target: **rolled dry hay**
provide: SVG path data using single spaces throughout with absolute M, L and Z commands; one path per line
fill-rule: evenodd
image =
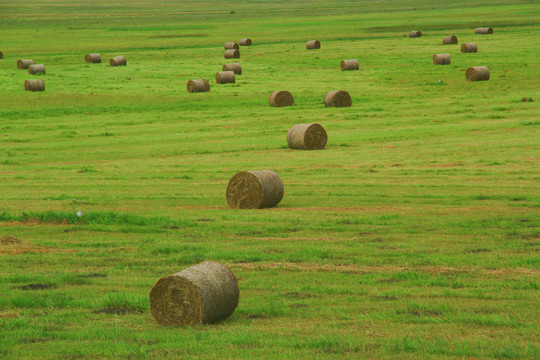
M 224 56 L 226 59 L 231 58 L 240 58 L 240 53 L 238 49 L 228 49 L 230 50 L 225 50 L 225 52 Z
M 443 44 L 457 44 L 458 42 L 458 40 L 456 36 L 452 35 L 453 36 L 447 36 L 443 38 Z
M 252 40 L 249 38 L 245 38 L 240 40 L 240 45 L 243 46 L 251 46 L 252 44 Z
M 45 89 L 44 81 L 41 79 L 33 79 L 29 80 L 25 80 L 24 87 L 25 91 L 44 91 Z
M 461 45 L 461 53 L 473 53 L 477 52 L 477 45 L 474 43 L 465 43 Z
M 235 74 L 240 75 L 242 74 L 242 69 L 240 64 L 238 63 L 230 63 L 228 64 L 224 64 L 223 67 L 223 71 L 233 71 Z
M 209 92 L 210 88 L 209 81 L 205 79 L 193 79 L 188 81 L 187 86 L 187 93 L 205 92 Z
M 110 59 L 110 66 L 126 66 L 127 64 L 125 56 L 121 55 L 119 56 L 117 56 Z
M 101 58 L 100 54 L 87 54 L 85 57 L 85 62 L 90 63 L 101 63 Z
M 224 48 L 225 50 L 232 49 L 239 49 L 239 47 L 238 43 L 234 42 L 227 42 L 224 44 Z
M 291 93 L 287 91 L 275 91 L 270 95 L 269 100 L 269 102 L 272 107 L 279 107 L 292 106 L 294 101 Z
M 315 123 L 313 124 L 296 124 L 290 128 L 287 134 L 287 140 L 289 148 L 294 149 L 302 149 L 309 150 L 324 149 L 327 142 L 327 134 L 325 130 L 321 125 Z
M 342 60 L 340 64 L 341 69 L 342 71 L 349 70 L 359 70 L 359 63 L 357 59 L 350 59 L 348 60 Z
M 34 63 L 32 60 L 28 59 L 19 59 L 17 62 L 17 68 L 20 69 L 28 69 L 28 67 Z
M 451 63 L 451 58 L 450 54 L 437 54 L 433 55 L 433 64 L 436 65 L 446 65 Z
M 33 64 L 28 67 L 28 73 L 31 74 L 36 74 L 40 73 L 44 74 L 46 73 L 45 66 L 44 64 Z
M 479 28 L 475 29 L 475 34 L 493 34 L 493 30 L 490 26 L 489 28 Z
M 206 261 L 199 264 L 192 266 L 172 275 L 160 278 L 152 288 L 150 292 L 150 301 L 151 313 L 157 322 L 164 325 L 192 325 L 212 323 L 230 316 L 237 307 L 239 300 L 239 290 L 237 281 L 233 273 L 225 266 L 216 262 Z
M 472 67 L 467 69 L 466 74 L 466 79 L 469 81 L 485 81 L 489 80 L 490 77 L 490 73 L 488 68 L 484 66 L 480 66 L 476 67 Z
M 230 180 L 226 192 L 226 200 L 229 206 L 234 209 L 257 209 L 274 207 L 282 200 L 284 192 L 283 184 L 280 178 L 274 171 L 268 170 L 256 170 L 252 171 L 244 171 L 236 173 Z
M 223 71 L 221 72 L 217 72 L 215 78 L 216 83 L 221 84 L 231 83 L 235 83 L 235 73 L 232 71 Z
M 325 106 L 330 107 L 350 107 L 352 104 L 352 100 L 348 92 L 346 91 L 330 91 L 325 95 L 324 100 Z
M 420 31 L 411 31 L 409 35 L 410 38 L 420 37 L 422 36 L 422 32 Z
M 306 43 L 306 48 L 309 49 L 320 49 L 321 45 L 320 46 L 320 41 L 316 40 L 311 40 Z

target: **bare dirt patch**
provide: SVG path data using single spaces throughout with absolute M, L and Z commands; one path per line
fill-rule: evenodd
M 21 242 L 18 238 L 13 236 L 6 235 L 1 237 L 0 238 L 0 244 L 3 245 L 17 245 L 21 243 Z

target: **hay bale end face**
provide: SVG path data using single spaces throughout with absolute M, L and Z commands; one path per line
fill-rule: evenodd
M 44 74 L 46 73 L 45 66 L 44 64 L 33 64 L 35 65 L 30 65 L 28 68 L 28 73 L 31 74 Z
M 127 64 L 127 62 L 125 56 L 121 55 L 119 56 L 117 56 L 110 59 L 110 66 L 126 66 Z
M 342 60 L 340 64 L 341 71 L 352 70 L 359 70 L 359 63 L 357 59 L 351 59 L 347 60 Z
M 465 43 L 461 45 L 461 53 L 476 53 L 478 49 L 477 50 L 477 45 L 474 43 Z
M 187 93 L 205 92 L 209 92 L 210 88 L 209 81 L 205 79 L 193 79 L 188 81 L 187 86 Z
M 437 54 L 433 55 L 433 64 L 436 65 L 447 65 L 451 63 L 451 58 L 450 54 Z
M 17 62 L 17 68 L 20 69 L 28 69 L 29 66 L 34 64 L 34 62 L 32 60 L 28 59 L 19 59 Z
M 240 40 L 240 45 L 243 46 L 251 46 L 252 44 L 252 40 L 249 38 L 245 38 Z
M 44 81 L 41 79 L 33 79 L 31 80 L 25 80 L 24 87 L 25 91 L 33 91 L 31 92 L 38 91 L 44 91 L 45 89 Z
M 192 325 L 212 323 L 230 316 L 237 307 L 239 300 L 239 290 L 237 281 L 233 273 L 225 266 L 217 262 L 207 261 L 190 267 L 172 275 L 160 278 L 150 291 L 150 302 L 151 312 L 154 318 L 159 324 L 168 325 Z
M 456 36 L 452 35 L 451 36 L 447 36 L 443 38 L 443 44 L 457 44 L 458 42 L 458 40 Z
M 85 57 L 85 62 L 90 63 L 101 63 L 101 58 L 100 54 L 87 54 Z
M 239 47 L 238 43 L 234 42 L 227 42 L 224 44 L 224 48 L 225 50 L 232 49 L 239 49 Z
M 489 80 L 490 77 L 490 73 L 488 68 L 484 66 L 480 66 L 476 67 L 472 67 L 467 69 L 466 74 L 466 79 L 469 81 L 485 81 Z
M 274 207 L 282 200 L 284 192 L 283 184 L 280 178 L 274 171 L 268 170 L 256 170 L 252 171 L 247 171 L 239 172 L 230 179 L 226 192 L 226 200 L 229 206 L 234 209 L 257 209 Z
M 242 69 L 240 64 L 238 63 L 230 63 L 228 64 L 224 64 L 222 70 L 225 71 L 232 71 L 237 75 L 241 75 L 242 73 Z
M 316 40 L 311 40 L 306 43 L 306 49 L 320 49 L 321 46 L 320 41 Z
M 314 150 L 323 149 L 327 142 L 327 134 L 324 128 L 318 124 L 296 124 L 290 128 L 287 134 L 287 141 L 289 148 L 294 149 Z
M 422 32 L 420 31 L 411 31 L 409 35 L 410 38 L 420 37 L 422 36 Z
M 486 28 L 479 28 L 475 29 L 475 34 L 493 34 L 493 29 L 490 27 Z
M 235 73 L 232 71 L 224 71 L 220 72 L 217 72 L 215 78 L 216 83 L 220 84 L 235 83 Z
M 275 91 L 270 95 L 269 100 L 269 102 L 270 106 L 275 107 L 279 107 L 292 106 L 294 101 L 293 97 L 291 93 L 287 91 Z
M 226 59 L 233 58 L 240 58 L 240 53 L 238 49 L 228 49 L 227 51 L 226 49 L 224 56 Z
M 324 98 L 324 102 L 326 107 L 350 107 L 352 104 L 352 100 L 348 92 L 346 91 L 331 91 L 326 94 Z

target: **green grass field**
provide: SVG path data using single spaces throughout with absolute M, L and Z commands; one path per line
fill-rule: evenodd
M 540 355 L 539 325 L 540 177 L 540 6 L 537 1 L 370 1 L 366 0 L 262 1 L 116 1 L 19 0 L 0 3 L 0 149 L 0 359 L 539 359 Z M 157 279 L 207 259 L 226 263 L 240 280 L 240 305 L 231 317 L 215 324 L 189 328 L 162 327 L 153 320 L 149 306 L 149 291 Z M 284 182 L 285 195 L 278 207 L 262 210 L 231 210 L 224 199 L 228 180 L 240 170 L 274 169 Z M 293 124 L 315 122 L 325 127 L 329 138 L 325 151 L 294 151 L 287 148 L 286 133 Z M 252 37 L 253 47 L 240 47 L 243 73 L 234 84 L 216 85 L 213 78 L 225 62 L 222 43 Z M 348 90 L 354 102 L 351 108 L 325 108 L 322 99 L 331 90 Z M 268 98 L 273 90 L 289 90 L 296 102 L 289 108 L 270 108 Z M 45 64 L 48 73 L 37 77 L 15 67 L 21 57 Z M 466 82 L 464 72 L 471 66 L 489 66 L 490 81 Z M 202 77 L 211 81 L 211 93 L 187 94 L 186 81 Z M 23 82 L 34 77 L 45 79 L 46 92 L 24 92 Z M 340 60 L 358 58 L 360 71 L 339 71 Z M 451 53 L 451 65 L 433 66 L 432 54 Z M 127 67 L 109 67 L 108 58 L 122 54 L 127 57 Z M 478 53 L 460 54 L 461 43 L 477 42 Z M 85 64 L 86 53 L 101 53 L 103 64 Z M 475 27 L 493 26 L 494 35 L 475 35 Z M 320 39 L 321 50 L 305 50 L 306 40 Z M 441 45 L 445 35 L 457 35 L 459 45 Z M 408 38 L 410 30 L 422 30 L 422 38 Z

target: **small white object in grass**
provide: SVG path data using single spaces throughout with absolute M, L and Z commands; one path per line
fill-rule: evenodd
M 439 83 L 442 83 L 442 80 L 438 80 Z
M 78 217 L 82 217 L 83 216 L 83 212 L 79 210 L 78 212 L 77 210 L 77 215 Z

